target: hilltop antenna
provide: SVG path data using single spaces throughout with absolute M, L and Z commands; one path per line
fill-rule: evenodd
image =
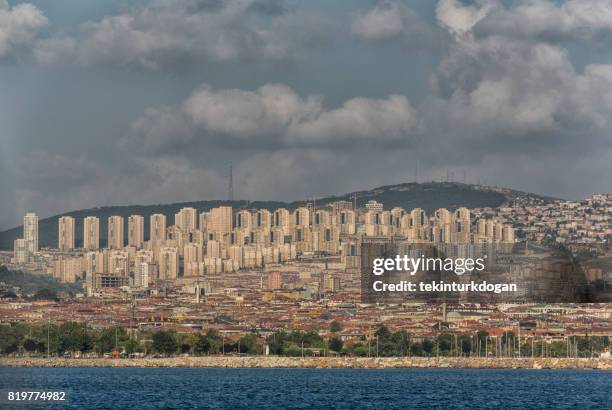
M 234 200 L 233 183 L 233 168 L 231 164 L 230 165 L 229 171 L 228 186 L 228 199 L 229 201 L 233 201 Z

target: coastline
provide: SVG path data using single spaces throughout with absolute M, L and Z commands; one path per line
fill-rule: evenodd
M 302 368 L 375 369 L 398 368 L 434 368 L 509 369 L 581 369 L 612 370 L 612 358 L 490 358 L 410 357 L 369 358 L 359 357 L 312 357 L 302 358 L 267 356 L 234 357 L 230 356 L 204 356 L 196 357 L 146 358 L 139 359 L 83 358 L 79 359 L 69 358 L 0 358 L 0 367 L 15 368 L 19 367 L 26 368 Z

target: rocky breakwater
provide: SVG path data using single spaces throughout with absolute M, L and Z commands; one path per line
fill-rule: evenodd
M 313 357 L 303 358 L 264 356 L 238 357 L 228 356 L 205 356 L 203 357 L 184 357 L 125 359 L 93 358 L 74 359 L 56 358 L 0 358 L 0 367 L 121 367 L 156 368 L 313 368 L 359 368 L 366 369 L 389 368 L 485 368 L 508 369 L 589 369 L 612 370 L 612 358 L 584 358 L 580 359 L 560 358 L 467 358 L 433 357 L 429 358 L 417 357 L 379 358 L 336 357 Z

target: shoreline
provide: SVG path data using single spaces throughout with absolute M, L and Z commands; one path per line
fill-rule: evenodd
M 612 358 L 479 358 L 419 357 L 360 358 L 354 357 L 312 357 L 302 358 L 267 356 L 234 357 L 230 356 L 203 356 L 197 357 L 146 358 L 136 359 L 86 358 L 0 358 L 0 367 L 15 368 L 177 368 L 249 368 L 352 369 L 425 368 L 488 369 L 579 369 L 612 370 Z

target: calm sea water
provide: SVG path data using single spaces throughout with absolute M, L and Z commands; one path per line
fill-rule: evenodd
M 63 390 L 68 392 L 68 402 L 62 406 L 47 404 L 42 408 L 135 409 L 181 408 L 332 408 L 345 409 L 364 408 L 375 409 L 404 408 L 492 408 L 496 409 L 523 408 L 612 409 L 612 372 L 596 371 L 429 369 L 346 370 L 340 369 L 131 369 L 16 369 L 0 368 L 0 389 L 30 389 Z M 1 408 L 32 408 L 37 406 L 7 406 L 3 404 Z

